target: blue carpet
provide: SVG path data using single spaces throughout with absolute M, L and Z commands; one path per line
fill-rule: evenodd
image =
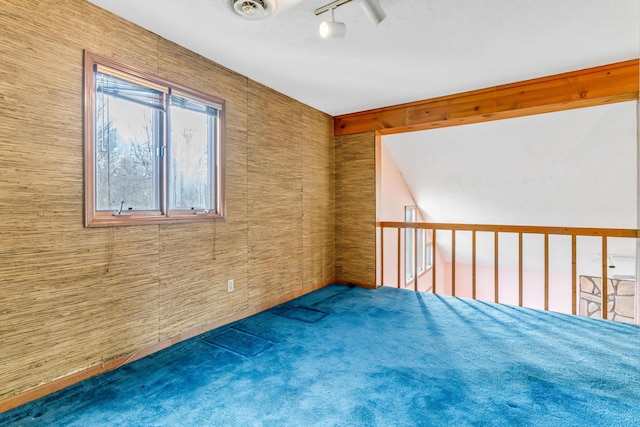
M 125 366 L 0 415 L 0 425 L 5 426 L 549 426 L 640 426 L 640 328 L 623 324 L 389 288 L 370 290 L 334 285 L 325 288 L 291 302 L 189 340 Z M 327 315 L 312 323 L 277 314 L 283 309 L 301 308 Z

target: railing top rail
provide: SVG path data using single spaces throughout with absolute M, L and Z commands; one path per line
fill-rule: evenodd
M 561 227 L 535 226 L 509 225 L 467 224 L 444 223 L 414 222 L 409 223 L 405 222 L 379 221 L 375 226 L 383 228 L 407 228 L 411 229 L 415 228 L 431 230 L 448 230 L 490 232 L 518 233 L 529 234 L 571 235 L 580 236 L 602 236 L 611 237 L 634 238 L 640 237 L 640 230 L 636 229 L 614 228 Z

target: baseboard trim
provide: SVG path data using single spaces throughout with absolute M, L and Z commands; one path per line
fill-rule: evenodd
M 222 318 L 213 320 L 189 329 L 179 334 L 123 355 L 118 356 L 98 364 L 23 391 L 11 397 L 0 400 L 0 414 L 32 401 L 94 376 L 110 371 L 183 341 L 224 325 L 237 321 L 319 289 L 333 283 L 341 283 L 332 278 L 322 283 L 316 284 L 300 290 L 292 292 L 267 303 L 252 307 Z

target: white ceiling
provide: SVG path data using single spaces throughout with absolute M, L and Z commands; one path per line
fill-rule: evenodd
M 636 58 L 640 55 L 640 0 L 379 0 L 388 17 L 376 27 L 370 23 L 355 0 L 336 9 L 336 20 L 347 23 L 347 35 L 345 39 L 323 40 L 318 35 L 318 23 L 329 18 L 327 13 L 316 18 L 313 10 L 326 4 L 329 0 L 278 0 L 277 13 L 263 21 L 247 21 L 233 15 L 223 0 L 88 0 L 93 3 L 252 79 L 331 115 L 338 115 L 471 90 Z

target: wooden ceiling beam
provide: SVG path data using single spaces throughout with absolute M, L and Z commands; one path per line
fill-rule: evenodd
M 559 111 L 638 99 L 639 77 L 639 59 L 627 61 L 545 77 L 420 101 L 334 117 L 334 132 L 336 137 L 370 131 L 377 131 L 382 134 L 388 134 L 468 124 Z

